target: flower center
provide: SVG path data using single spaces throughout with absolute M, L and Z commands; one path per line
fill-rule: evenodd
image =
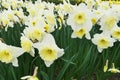
M 80 38 L 82 38 L 85 34 L 85 29 L 83 28 L 78 31 L 75 31 L 75 35 Z
M 4 50 L 0 51 L 0 59 L 1 61 L 6 63 L 10 63 L 12 59 L 12 55 L 10 51 L 8 50 Z
M 57 57 L 57 53 L 55 49 L 46 47 L 44 48 L 43 49 L 39 51 L 39 53 L 42 59 L 48 61 L 52 61 L 56 59 Z
M 84 23 L 85 23 L 86 20 L 85 13 L 79 13 L 75 15 L 74 18 L 76 24 L 80 25 Z
M 107 26 L 107 29 L 110 30 L 114 27 L 115 23 L 115 18 L 113 17 L 108 17 L 105 22 Z
M 115 31 L 112 33 L 112 36 L 117 39 L 120 39 L 120 30 L 118 31 L 119 30 Z
M 109 46 L 109 42 L 107 40 L 103 39 L 101 39 L 100 41 L 99 39 L 98 46 L 102 48 L 107 48 Z

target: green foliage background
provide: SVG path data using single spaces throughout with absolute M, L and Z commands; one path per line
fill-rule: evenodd
M 21 77 L 28 75 L 32 75 L 34 70 L 35 66 L 38 66 L 39 68 L 38 73 L 37 77 L 38 76 L 40 80 L 71 80 L 71 78 L 74 78 L 78 80 L 82 80 L 84 79 L 89 80 L 93 80 L 93 78 L 96 80 L 105 80 L 111 77 L 112 76 L 119 75 L 117 74 L 113 74 L 109 72 L 104 73 L 103 70 L 103 68 L 107 59 L 109 60 L 109 67 L 112 67 L 112 63 L 114 62 L 116 66 L 120 68 L 120 42 L 116 42 L 113 47 L 109 48 L 105 50 L 101 53 L 98 52 L 97 48 L 91 41 L 84 38 L 82 39 L 77 39 L 79 38 L 72 39 L 71 36 L 72 31 L 71 27 L 67 25 L 63 25 L 61 30 L 57 29 L 51 34 L 54 36 L 54 37 L 58 46 L 61 48 L 64 48 L 65 52 L 64 56 L 63 56 L 54 62 L 55 63 L 50 66 L 52 67 L 47 68 L 44 63 L 41 59 L 38 54 L 38 52 L 36 49 L 35 52 L 36 52 L 35 57 L 31 57 L 28 52 L 24 54 L 18 58 L 19 60 L 19 67 L 13 67 L 12 64 L 7 64 L 0 62 L 0 80 L 20 80 Z M 23 32 L 23 31 L 25 27 L 24 25 L 20 26 L 17 22 L 14 26 L 14 28 L 8 28 L 8 29 L 7 33 L 4 29 L 0 29 L 0 36 L 4 41 L 6 44 L 20 47 L 20 40 L 21 34 L 19 33 Z M 95 34 L 97 31 L 98 33 L 99 25 L 95 25 L 91 31 L 91 35 Z M 59 2 L 56 0 L 49 0 L 51 1 Z M 76 2 L 78 0 L 74 1 Z M 73 1 L 75 0 L 71 0 Z

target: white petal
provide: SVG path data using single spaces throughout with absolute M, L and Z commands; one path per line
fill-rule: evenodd
M 35 43 L 34 42 L 33 47 L 39 49 L 41 45 L 41 43 L 39 42 Z
M 13 56 L 16 57 L 20 56 L 21 55 L 25 52 L 25 50 L 19 47 L 9 46 L 9 49 L 10 47 L 13 52 Z
M 58 55 L 58 58 L 62 56 L 63 56 L 64 52 L 64 49 L 60 49 L 58 52 L 57 57 Z
M 9 26 L 5 27 L 5 31 L 7 31 L 8 27 Z
M 1 42 L 0 43 L 0 50 L 8 47 L 7 46 L 7 45 Z
M 30 54 L 33 58 L 35 55 L 34 48 L 32 48 L 30 52 Z
M 86 33 L 85 37 L 88 39 L 91 39 L 91 37 L 89 33 Z
M 14 58 L 12 62 L 13 66 L 18 67 L 18 61 L 16 57 L 15 60 Z
M 21 79 L 26 79 L 32 77 L 28 75 L 28 76 L 21 77 Z
M 71 36 L 71 38 L 76 38 L 76 36 L 74 32 L 73 32 Z
M 45 42 L 47 44 L 55 44 L 55 41 L 53 35 L 49 34 L 46 34 L 43 40 L 43 44 Z
M 56 45 L 54 38 L 51 34 L 46 34 L 42 42 L 38 42 L 33 44 L 33 47 L 37 48 L 38 49 L 39 49 L 45 45 Z
M 103 49 L 98 47 L 98 51 L 101 53 Z
M 44 61 L 46 66 L 46 67 L 50 67 L 50 65 L 55 61 Z

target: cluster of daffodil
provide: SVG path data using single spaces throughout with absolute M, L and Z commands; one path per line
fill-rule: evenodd
M 96 46 L 97 44 L 98 51 L 101 52 L 102 52 L 103 49 L 107 49 L 108 47 L 112 47 L 115 41 L 119 40 L 120 38 L 120 29 L 117 24 L 118 23 L 120 19 L 120 15 L 119 14 L 120 12 L 118 7 L 120 7 L 119 5 L 111 4 L 108 2 L 102 2 L 91 0 L 86 0 L 87 5 L 83 3 L 82 3 L 77 6 L 75 6 L 72 8 L 70 13 L 68 13 L 69 15 L 67 22 L 68 25 L 72 25 L 71 26 L 73 30 L 72 36 L 70 37 L 74 38 L 78 37 L 79 38 L 83 38 L 84 34 L 86 38 L 92 40 L 92 41 Z M 95 24 L 101 25 L 100 26 L 100 30 L 103 32 L 99 33 L 94 34 L 93 38 L 91 37 L 90 32 L 92 28 L 93 28 Z
M 47 67 L 49 67 L 56 59 L 60 57 L 64 54 L 64 50 L 59 48 L 55 42 L 54 38 L 51 33 L 57 29 L 61 29 L 62 28 L 62 24 L 66 25 L 70 25 L 73 31 L 71 37 L 72 38 L 78 38 L 82 39 L 84 37 L 92 41 L 97 47 L 99 52 L 102 52 L 103 49 L 107 49 L 108 47 L 112 47 L 116 41 L 120 41 L 120 27 L 118 27 L 117 23 L 119 22 L 120 18 L 120 5 L 113 4 L 108 2 L 102 2 L 98 0 L 86 0 L 82 2 L 78 5 L 74 5 L 70 4 L 69 0 L 67 1 L 63 0 L 63 4 L 56 5 L 53 3 L 43 2 L 40 0 L 35 1 L 35 4 L 30 1 L 24 1 L 26 2 L 14 0 L 1 0 L 0 22 L 0 24 L 1 28 L 5 28 L 6 32 L 9 26 L 10 27 L 14 27 L 14 24 L 17 23 L 26 25 L 25 29 L 23 31 L 20 40 L 21 38 L 21 48 L 20 48 L 13 46 L 6 45 L 5 43 L 0 42 L 0 60 L 3 62 L 7 63 L 11 63 L 12 62 L 14 66 L 18 66 L 17 59 L 17 58 L 25 52 L 31 53 L 29 54 L 34 57 L 35 53 L 34 48 L 37 48 L 39 52 L 41 59 L 43 59 Z M 100 30 L 103 32 L 94 34 L 92 38 L 90 32 L 94 26 L 96 24 L 100 25 Z
M 39 2 L 35 4 L 34 4 L 31 2 L 27 2 L 23 3 L 22 1 L 10 0 L 3 0 L 1 5 L 3 9 L 1 10 L 0 15 L 1 19 L 0 20 L 0 24 L 3 28 L 4 26 L 6 31 L 7 31 L 8 27 L 14 27 L 14 23 L 18 23 L 27 25 L 27 26 L 24 30 L 21 37 L 21 47 L 23 48 L 19 48 L 14 46 L 5 45 L 7 44 L 0 42 L 0 61 L 7 63 L 13 63 L 14 66 L 18 66 L 18 64 L 17 57 L 21 55 L 25 52 L 26 52 L 30 53 L 34 58 L 35 51 L 34 53 L 34 48 L 36 48 L 39 50 L 39 54 L 40 56 L 44 61 L 47 67 L 49 67 L 56 59 L 60 57 L 64 54 L 64 50 L 59 48 L 56 44 L 54 38 L 50 33 L 51 32 L 55 30 L 54 25 L 55 27 L 56 23 L 55 17 L 53 11 L 53 4 L 50 4 L 49 7 L 49 9 L 44 10 L 45 6 L 45 5 L 49 5 L 47 3 L 42 4 L 44 3 Z M 24 7 L 28 9 L 26 10 L 30 13 L 29 14 L 28 16 L 24 15 L 23 9 L 22 9 Z M 44 17 L 43 15 L 44 13 Z

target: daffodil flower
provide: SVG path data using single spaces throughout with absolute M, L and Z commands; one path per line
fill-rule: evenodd
M 92 28 L 92 24 L 91 19 L 92 15 L 91 17 L 91 12 L 87 7 L 85 4 L 79 4 L 79 5 L 75 7 L 71 13 L 70 12 L 69 16 L 67 20 L 67 23 L 69 26 L 70 24 L 73 30 L 78 29 L 79 29 L 84 26 L 90 28 Z
M 89 33 L 91 29 L 90 27 L 85 27 L 87 26 L 83 27 L 85 26 L 81 27 L 80 29 L 74 29 L 74 30 L 71 36 L 73 38 L 77 38 L 77 37 L 81 39 L 82 39 L 84 35 L 86 35 L 84 36 L 88 39 L 91 39 L 90 33 Z
M 63 0 L 63 5 L 60 5 L 60 6 L 64 12 L 65 15 L 71 12 L 72 10 L 72 5 L 71 5 L 69 0 L 65 1 L 67 0 Z
M 120 28 L 118 27 L 114 27 L 116 28 L 113 28 L 112 32 L 111 36 L 112 34 L 112 37 L 120 41 Z
M 1 42 L 0 43 L 0 61 L 6 63 L 12 63 L 14 67 L 15 65 L 17 67 L 18 66 L 18 62 L 17 57 L 18 57 L 24 53 L 25 51 L 21 48 L 7 45 Z
M 104 12 L 106 13 L 101 17 L 100 22 L 101 27 L 100 30 L 107 31 L 109 31 L 109 34 L 111 32 L 113 28 L 117 26 L 118 20 L 117 16 L 114 16 L 117 14 L 113 13 L 111 12 L 113 11 L 106 11 L 108 12 Z
M 43 27 L 44 19 L 45 18 L 41 17 L 41 15 L 37 16 L 33 17 L 35 18 L 28 16 L 29 20 L 26 20 L 25 24 L 29 26 L 30 27 Z
M 72 13 L 70 14 L 69 15 L 68 20 L 67 18 L 67 23 L 69 26 L 70 24 L 73 31 L 72 36 L 72 38 L 77 38 L 75 37 L 82 38 L 85 34 L 85 36 L 87 39 L 91 39 L 89 32 L 91 31 L 92 27 L 92 23 L 91 18 L 92 20 L 91 12 L 87 7 L 85 4 L 80 4 L 74 8 Z
M 92 38 L 92 42 L 96 45 L 97 45 L 98 51 L 101 52 L 102 52 L 103 49 L 107 49 L 108 47 L 112 47 L 114 42 L 115 42 L 115 39 L 111 38 L 112 37 L 108 34 L 110 33 L 102 33 L 100 34 L 95 34 L 93 40 Z
M 45 23 L 44 22 L 44 26 L 45 32 L 49 33 L 54 31 L 56 29 L 49 24 Z
M 85 0 L 84 2 L 86 3 L 88 8 L 91 9 L 93 9 L 94 4 L 95 6 L 95 1 L 93 0 Z
M 36 77 L 37 75 L 37 73 L 38 67 L 35 67 L 34 72 L 32 76 L 28 75 L 28 76 L 21 77 L 21 79 L 34 80 L 40 80 Z
M 105 73 L 108 69 L 108 60 L 106 60 L 106 63 L 103 70 Z
M 53 12 L 53 10 L 49 9 L 51 10 L 45 10 L 44 14 L 45 18 L 45 22 L 46 20 L 47 24 L 48 25 L 44 24 L 44 27 L 47 32 L 53 32 L 55 29 L 55 25 L 57 27 L 56 19 L 55 16 Z M 48 15 L 48 13 L 49 13 L 49 14 Z
M 26 27 L 23 32 L 24 32 L 24 35 L 34 42 L 38 41 L 42 41 L 43 38 L 45 33 L 44 30 L 44 28 L 40 27 Z
M 56 59 L 60 57 L 64 54 L 64 50 L 59 48 L 56 44 L 54 38 L 51 34 L 46 34 L 46 35 L 41 43 L 40 42 L 36 43 L 33 44 L 33 46 L 39 50 L 39 54 L 40 56 L 44 61 L 47 67 L 51 67 L 50 66 Z
M 34 57 L 35 51 L 34 53 L 34 48 L 32 47 L 33 43 L 33 42 L 23 35 L 21 38 L 21 46 L 26 52 L 30 53 L 30 55 Z
M 112 73 L 120 73 L 120 70 L 116 68 L 115 67 L 114 63 L 112 63 L 112 68 L 108 69 L 108 71 L 110 71 Z

